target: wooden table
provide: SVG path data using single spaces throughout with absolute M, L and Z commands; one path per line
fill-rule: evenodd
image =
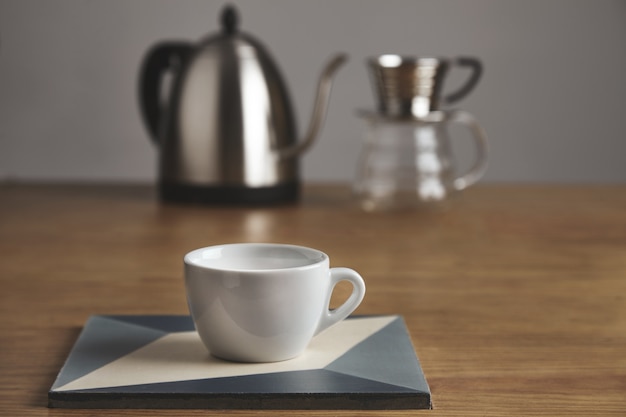
M 283 242 L 316 247 L 330 254 L 332 266 L 349 266 L 363 273 L 369 291 L 357 314 L 403 314 L 432 392 L 434 411 L 393 411 L 388 415 L 487 416 L 626 415 L 626 186 L 556 186 L 482 185 L 467 192 L 445 212 L 364 213 L 352 204 L 348 189 L 341 186 L 307 186 L 300 204 L 269 208 L 229 208 L 159 205 L 151 187 L 82 185 L 70 186 L 1 184 L 0 189 L 0 262 L 1 296 L 0 349 L 0 416 L 68 416 L 264 414 L 251 411 L 60 410 L 46 408 L 48 391 L 86 319 L 93 314 L 187 314 L 180 259 L 186 251 L 206 245 L 247 241 Z M 313 411 L 309 412 L 271 411 L 265 415 L 381 415 L 385 412 Z

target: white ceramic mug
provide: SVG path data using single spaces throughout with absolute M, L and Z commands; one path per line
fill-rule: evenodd
M 325 253 L 311 248 L 280 244 L 242 243 L 208 247 L 195 250 L 185 255 L 185 281 L 189 308 L 197 330 L 204 344 L 213 355 L 223 359 L 245 362 L 271 362 L 291 359 L 301 354 L 315 335 L 344 319 L 356 309 L 364 297 L 365 287 L 364 281 L 356 271 L 346 268 L 329 268 L 329 258 Z M 349 281 L 354 288 L 348 299 L 337 309 L 329 310 L 329 305 L 334 286 L 341 281 Z

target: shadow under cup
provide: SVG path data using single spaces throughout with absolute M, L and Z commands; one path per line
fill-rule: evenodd
M 355 309 L 363 298 L 364 286 L 362 279 L 357 273 L 346 268 L 330 268 L 328 255 L 314 249 L 291 245 L 243 243 L 210 247 L 194 250 L 185 256 L 185 281 L 189 308 L 197 330 L 204 344 L 213 355 L 223 359 L 245 362 L 272 362 L 290 359 L 302 353 L 314 335 L 341 320 Z M 354 289 L 352 296 L 338 310 L 328 311 L 333 286 L 341 280 L 351 281 Z M 334 269 L 343 271 L 335 274 Z

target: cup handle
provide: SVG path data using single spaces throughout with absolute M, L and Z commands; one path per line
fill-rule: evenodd
M 330 277 L 331 281 L 324 310 L 317 328 L 314 335 L 316 335 L 335 324 L 343 320 L 351 314 L 359 305 L 363 299 L 365 294 L 365 284 L 361 276 L 355 271 L 349 268 L 337 267 L 330 269 Z M 331 311 L 329 307 L 331 296 L 336 285 L 342 281 L 348 281 L 353 285 L 353 290 L 350 296 L 341 306 Z
M 469 68 L 471 72 L 470 76 L 464 85 L 456 91 L 445 96 L 443 102 L 448 105 L 457 102 L 466 96 L 475 88 L 482 76 L 483 68 L 481 61 L 475 58 L 469 57 L 458 57 L 453 62 L 456 66 Z

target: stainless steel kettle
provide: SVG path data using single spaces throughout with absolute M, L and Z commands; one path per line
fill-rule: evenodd
M 325 117 L 333 74 L 347 60 L 344 54 L 335 55 L 326 66 L 320 79 L 312 119 L 303 140 L 297 140 L 295 121 L 285 82 L 265 47 L 255 38 L 238 30 L 238 17 L 235 9 L 227 5 L 221 14 L 222 32 L 206 38 L 195 45 L 187 42 L 161 42 L 152 47 L 145 56 L 140 70 L 139 95 L 142 118 L 150 136 L 159 148 L 159 193 L 163 201 L 210 203 L 266 204 L 296 201 L 299 196 L 299 156 L 314 142 Z M 160 99 L 169 75 L 169 93 L 165 100 Z

